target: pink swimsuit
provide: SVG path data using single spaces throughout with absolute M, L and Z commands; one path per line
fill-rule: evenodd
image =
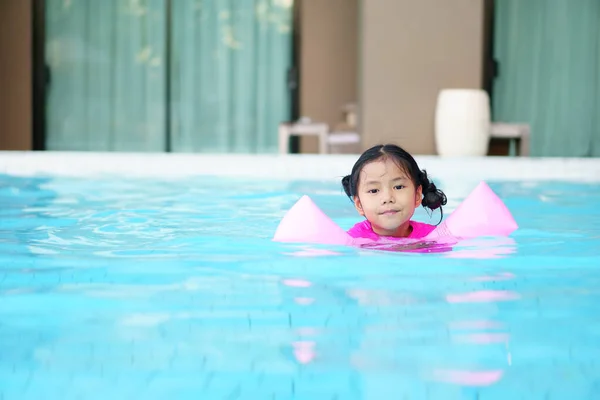
M 408 239 L 419 239 L 426 236 L 436 228 L 434 225 L 432 225 L 410 220 L 412 231 L 407 238 L 401 238 L 382 236 L 379 235 L 374 232 L 369 221 L 365 220 L 353 226 L 348 232 L 349 235 L 354 238 L 363 238 L 375 240 L 375 241 L 382 237 L 393 240 Z

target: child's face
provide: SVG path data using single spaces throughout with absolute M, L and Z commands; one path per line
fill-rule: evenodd
M 422 190 L 420 186 L 416 188 L 409 176 L 390 158 L 386 158 L 369 163 L 363 167 L 359 177 L 357 194 L 354 198 L 354 203 L 358 212 L 370 222 L 375 233 L 385 236 L 404 237 L 410 235 L 410 226 L 409 222 L 413 215 L 415 209 L 421 204 Z

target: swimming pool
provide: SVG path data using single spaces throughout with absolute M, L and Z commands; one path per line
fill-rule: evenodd
M 46 154 L 41 162 L 0 160 L 0 296 L 0 399 L 78 398 L 311 399 L 588 399 L 600 397 L 600 324 L 595 309 L 600 300 L 600 186 L 589 163 L 547 173 L 528 171 L 529 180 L 517 180 L 505 170 L 506 180 L 493 175 L 489 166 L 462 176 L 446 172 L 464 170 L 456 166 L 435 170 L 454 161 L 418 160 L 434 177 L 441 174 L 440 185 L 449 196 L 448 213 L 465 197 L 485 169 L 492 177 L 488 182 L 510 208 L 521 228 L 508 240 L 489 238 L 464 243 L 449 253 L 427 254 L 393 253 L 334 247 L 282 244 L 269 241 L 282 215 L 304 193 L 345 229 L 358 219 L 335 179 L 352 158 L 333 158 L 325 176 L 313 165 L 305 169 L 306 180 L 292 170 L 286 179 L 267 169 L 259 177 L 257 163 L 219 168 L 218 162 L 204 176 L 178 171 L 174 164 L 188 165 L 184 158 L 160 158 L 160 162 L 119 167 L 136 173 L 113 175 L 115 165 L 105 166 L 108 176 L 56 159 L 49 164 Z M 581 171 L 584 182 L 567 181 Z M 425 211 L 418 210 L 419 220 L 431 221 Z M 87 164 L 87 156 L 79 155 L 75 163 Z M 205 168 L 190 164 L 189 172 Z

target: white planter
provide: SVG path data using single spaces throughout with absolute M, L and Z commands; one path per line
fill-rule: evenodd
M 484 156 L 488 152 L 490 132 L 490 107 L 489 96 L 484 90 L 472 89 L 446 89 L 441 91 L 438 96 L 435 117 L 435 136 L 437 153 L 441 156 Z

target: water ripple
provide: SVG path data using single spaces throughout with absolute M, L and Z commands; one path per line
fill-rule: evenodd
M 302 194 L 309 194 L 325 212 L 346 229 L 359 218 L 338 186 L 320 182 L 262 182 L 204 177 L 183 180 L 27 178 L 0 177 L 0 398 L 162 398 L 370 398 L 599 398 L 600 323 L 595 316 L 600 296 L 600 210 L 588 205 L 600 200 L 600 186 L 567 183 L 495 182 L 491 187 L 503 198 L 521 227 L 511 238 L 484 238 L 463 242 L 449 252 L 422 254 L 270 242 L 278 221 Z M 445 182 L 449 213 L 464 198 L 452 195 L 452 182 Z M 416 218 L 435 223 L 438 216 L 419 210 Z

